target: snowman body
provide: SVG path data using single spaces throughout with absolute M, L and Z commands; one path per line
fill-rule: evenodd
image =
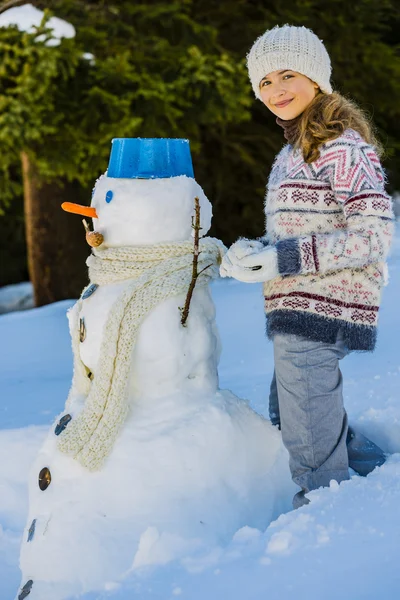
M 217 369 L 220 352 L 219 338 L 215 322 L 215 309 L 208 287 L 202 287 L 194 291 L 190 308 L 190 320 L 184 328 L 181 324 L 181 311 L 186 299 L 184 295 L 168 299 L 151 311 L 141 326 L 133 353 L 129 384 L 129 401 L 131 408 L 137 399 L 143 396 L 149 398 L 176 392 L 177 390 L 186 391 L 200 389 L 204 391 L 216 391 L 218 384 L 218 374 Z M 101 334 L 114 304 L 129 285 L 129 281 L 101 286 L 89 297 L 83 301 L 79 316 L 85 325 L 85 339 L 80 345 L 80 355 L 83 362 L 95 378 L 101 345 Z
M 238 529 L 245 526 L 263 528 L 281 512 L 289 509 L 293 490 L 286 453 L 279 432 L 232 393 L 218 389 L 218 365 L 220 345 L 215 319 L 215 309 L 208 286 L 195 287 L 186 327 L 181 326 L 181 309 L 186 301 L 183 294 L 169 298 L 155 307 L 142 322 L 130 359 L 128 390 L 129 413 L 111 453 L 100 470 L 92 472 L 58 449 L 55 425 L 51 428 L 31 471 L 29 486 L 29 513 L 21 551 L 22 584 L 32 581 L 28 600 L 62 600 L 94 590 L 106 590 L 120 584 L 132 571 L 143 565 L 143 545 L 153 540 L 145 553 L 165 556 L 164 562 L 201 551 L 201 547 L 227 543 Z M 104 175 L 96 184 L 92 203 L 98 215 L 93 224 L 111 247 L 173 242 L 191 239 L 194 195 L 200 198 L 203 235 L 209 230 L 212 208 L 195 180 L 184 176 L 163 180 L 114 180 Z M 91 295 L 81 301 L 79 317 L 85 329 L 79 348 L 80 357 L 93 378 L 97 377 L 104 327 L 114 306 L 129 284 L 129 280 L 99 286 Z M 38 474 L 45 466 L 51 474 L 51 482 L 46 489 L 39 489 Z M 79 396 L 71 399 L 70 411 L 77 414 L 85 399 Z

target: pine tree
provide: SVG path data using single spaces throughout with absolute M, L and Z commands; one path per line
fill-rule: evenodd
M 28 259 L 37 305 L 71 295 L 71 284 L 56 275 L 57 270 L 70 274 L 70 282 L 76 280 L 75 293 L 79 292 L 85 262 L 80 261 L 75 277 L 71 272 L 71 246 L 78 246 L 77 231 L 70 229 L 69 237 L 56 229 L 56 223 L 64 231 L 65 221 L 56 215 L 63 193 L 70 199 L 71 185 L 78 184 L 88 195 L 93 180 L 106 169 L 112 137 L 190 137 L 194 153 L 199 150 L 202 129 L 245 119 L 249 99 L 246 91 L 237 92 L 237 85 L 245 91 L 245 68 L 217 45 L 217 31 L 210 26 L 198 24 L 190 14 L 190 2 L 87 3 L 62 1 L 52 3 L 58 14 L 76 25 L 77 38 L 65 40 L 58 46 L 49 48 L 41 37 L 46 30 L 46 22 L 37 32 L 20 34 L 14 27 L 0 32 L 0 87 L 0 150 L 8 157 L 3 166 L 3 199 L 9 189 L 9 169 L 22 152 L 24 158 L 25 198 L 27 227 Z M 57 252 L 50 253 L 47 248 L 51 237 L 57 245 Z M 93 57 L 88 60 L 86 54 L 89 50 Z
M 389 190 L 400 189 L 400 76 L 399 43 L 400 14 L 395 0 L 332 0 L 328 3 L 324 0 L 235 0 L 131 1 L 33 0 L 38 8 L 46 8 L 75 25 L 77 36 L 71 40 L 65 40 L 57 47 L 49 47 L 34 34 L 23 34 L 12 28 L 0 30 L 0 149 L 2 156 L 0 184 L 0 202 L 14 198 L 19 194 L 18 166 L 21 151 L 27 155 L 35 170 L 38 185 L 56 185 L 58 196 L 70 194 L 70 182 L 89 201 L 92 182 L 106 169 L 112 137 L 186 137 L 190 139 L 196 177 L 213 203 L 214 216 L 212 233 L 228 244 L 241 235 L 254 237 L 262 234 L 264 229 L 263 198 L 266 180 L 275 155 L 285 142 L 272 114 L 253 95 L 246 75 L 245 56 L 256 37 L 277 24 L 288 23 L 310 27 L 324 40 L 332 59 L 334 86 L 371 113 L 387 153 L 384 163 L 389 179 Z M 60 248 L 52 269 L 66 269 L 72 245 L 77 248 L 84 234 L 79 222 L 76 232 L 70 234 L 68 247 Z M 84 258 L 77 260 L 83 278 Z M 68 216 L 68 223 L 72 225 L 74 217 Z M 89 51 L 93 59 L 84 58 Z M 58 211 L 58 200 L 52 208 Z
M 326 43 L 332 62 L 334 87 L 344 95 L 353 99 L 371 115 L 386 151 L 383 164 L 387 172 L 390 192 L 400 189 L 400 15 L 398 0 L 359 0 L 352 2 L 345 0 L 285 0 L 254 1 L 238 0 L 234 2 L 223 0 L 213 4 L 208 0 L 196 0 L 196 15 L 202 23 L 211 24 L 218 29 L 220 43 L 239 60 L 244 57 L 257 37 L 272 27 L 286 23 L 311 28 Z M 249 83 L 245 84 L 251 99 L 251 119 L 217 129 L 208 128 L 204 131 L 203 150 L 198 177 L 212 201 L 214 209 L 214 224 L 212 233 L 227 243 L 233 242 L 239 235 L 253 237 L 262 235 L 264 228 L 263 200 L 267 178 L 275 156 L 284 143 L 282 131 L 275 123 L 275 117 L 253 96 Z

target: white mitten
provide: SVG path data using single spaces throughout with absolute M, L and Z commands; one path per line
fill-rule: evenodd
M 231 273 L 233 268 L 233 264 L 244 257 L 264 249 L 264 245 L 262 243 L 255 240 L 250 240 L 245 238 L 241 238 L 231 245 L 231 246 L 223 257 L 220 269 L 220 273 L 221 277 L 234 277 Z
M 220 272 L 221 276 L 225 277 L 229 276 L 243 282 L 253 283 L 269 281 L 279 275 L 277 255 L 276 249 L 272 246 L 267 248 L 260 242 L 256 242 L 250 253 L 251 248 L 248 243 L 246 248 L 244 245 L 238 247 L 239 242 L 244 242 L 244 240 L 240 240 L 234 244 L 235 248 L 231 247 L 225 255 L 221 265 Z
M 241 238 L 232 245 L 227 252 L 228 257 L 232 263 L 237 262 L 235 261 L 240 260 L 246 256 L 262 251 L 265 247 L 262 243 L 256 240 L 250 240 L 245 238 Z

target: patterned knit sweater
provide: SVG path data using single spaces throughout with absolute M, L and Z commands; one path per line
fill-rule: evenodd
M 319 341 L 331 343 L 335 341 L 338 330 L 342 327 L 348 348 L 354 350 L 373 350 L 376 339 L 376 330 L 381 292 L 386 267 L 385 262 L 389 250 L 393 229 L 393 215 L 391 199 L 384 190 L 385 178 L 384 173 L 373 147 L 365 142 L 355 130 L 348 129 L 339 137 L 324 144 L 320 149 L 320 157 L 311 164 L 305 163 L 300 152 L 296 152 L 287 144 L 277 156 L 270 175 L 265 203 L 266 225 L 266 242 L 275 246 L 278 254 L 279 277 L 264 284 L 265 308 L 267 316 L 267 332 L 269 337 L 279 332 L 295 334 Z

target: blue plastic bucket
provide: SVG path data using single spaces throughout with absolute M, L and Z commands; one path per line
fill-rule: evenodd
M 190 150 L 189 140 L 185 139 L 161 138 L 114 138 L 112 142 L 112 146 L 107 175 L 113 178 L 141 178 L 145 179 L 162 178 L 168 178 L 183 175 L 194 178 L 193 168 Z

